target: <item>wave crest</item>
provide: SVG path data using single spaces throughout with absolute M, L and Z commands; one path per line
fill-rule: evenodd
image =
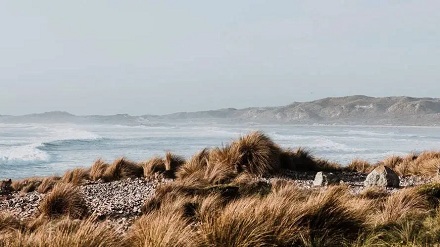
M 29 145 L 16 146 L 12 147 L 8 147 L 5 149 L 0 151 L 0 165 L 22 164 L 37 163 L 44 163 L 50 161 L 50 155 L 46 152 L 38 148 L 43 144 L 27 144 Z

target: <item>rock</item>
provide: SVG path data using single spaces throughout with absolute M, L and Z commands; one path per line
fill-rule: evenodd
M 386 166 L 382 165 L 377 167 L 373 170 L 373 171 L 369 173 L 364 182 L 364 186 L 368 187 L 369 186 L 391 187 L 399 188 L 400 180 L 397 174 L 390 168 Z
M 325 186 L 333 184 L 339 184 L 340 182 L 340 178 L 336 174 L 328 172 L 318 172 L 315 176 L 315 178 L 313 182 L 313 186 Z

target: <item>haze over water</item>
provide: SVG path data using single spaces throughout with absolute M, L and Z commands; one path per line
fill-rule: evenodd
M 109 162 L 123 156 L 136 161 L 146 160 L 156 155 L 163 155 L 167 151 L 188 157 L 206 147 L 212 147 L 221 146 L 253 130 L 260 130 L 267 134 L 277 143 L 283 147 L 303 147 L 311 151 L 315 156 L 346 164 L 353 159 L 360 158 L 373 162 L 380 160 L 391 155 L 404 155 L 408 153 L 429 150 L 438 150 L 440 141 L 440 132 L 438 127 L 353 126 L 294 125 L 206 124 L 164 124 L 152 126 L 92 125 L 52 124 L 0 124 L 0 179 L 11 178 L 21 178 L 33 176 L 61 175 L 68 169 L 79 167 L 89 167 L 96 159 L 101 158 Z

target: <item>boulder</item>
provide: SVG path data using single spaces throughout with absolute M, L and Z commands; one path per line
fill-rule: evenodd
M 368 174 L 363 184 L 367 187 L 371 186 L 390 187 L 399 187 L 400 181 L 399 176 L 390 168 L 386 166 L 382 165 L 377 167 L 374 170 Z
M 313 186 L 325 186 L 335 184 L 339 184 L 340 182 L 340 177 L 333 173 L 327 172 L 318 172 L 315 176 L 315 178 L 313 182 Z

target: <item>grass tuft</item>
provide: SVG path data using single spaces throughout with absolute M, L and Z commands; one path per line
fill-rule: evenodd
M 37 189 L 38 192 L 43 194 L 47 193 L 52 190 L 55 185 L 61 180 L 61 177 L 53 176 L 49 177 L 47 177 L 42 180 L 42 182 Z
M 103 179 L 104 174 L 107 169 L 110 166 L 104 160 L 100 159 L 99 159 L 94 162 L 90 169 L 90 179 L 94 181 L 101 179 Z
M 68 171 L 64 174 L 61 180 L 64 183 L 70 183 L 74 185 L 79 185 L 84 183 L 84 181 L 89 179 L 89 172 L 87 169 L 83 168 L 75 168 L 75 169 Z
M 260 132 L 253 132 L 240 138 L 232 143 L 229 150 L 229 154 L 234 162 L 232 164 L 237 172 L 245 171 L 253 175 L 264 176 L 276 173 L 280 167 L 280 157 L 281 149 L 267 136 Z
M 107 168 L 104 173 L 103 178 L 106 182 L 114 181 L 122 179 L 142 177 L 144 173 L 143 168 L 136 163 L 128 160 L 124 158 L 119 158 L 113 162 L 113 164 L 108 167 Z
M 76 219 L 83 218 L 87 213 L 87 207 L 82 195 L 78 188 L 70 184 L 57 184 L 50 193 L 46 195 L 40 203 L 39 208 L 41 215 L 45 216 L 52 219 L 61 217 L 66 216 Z

